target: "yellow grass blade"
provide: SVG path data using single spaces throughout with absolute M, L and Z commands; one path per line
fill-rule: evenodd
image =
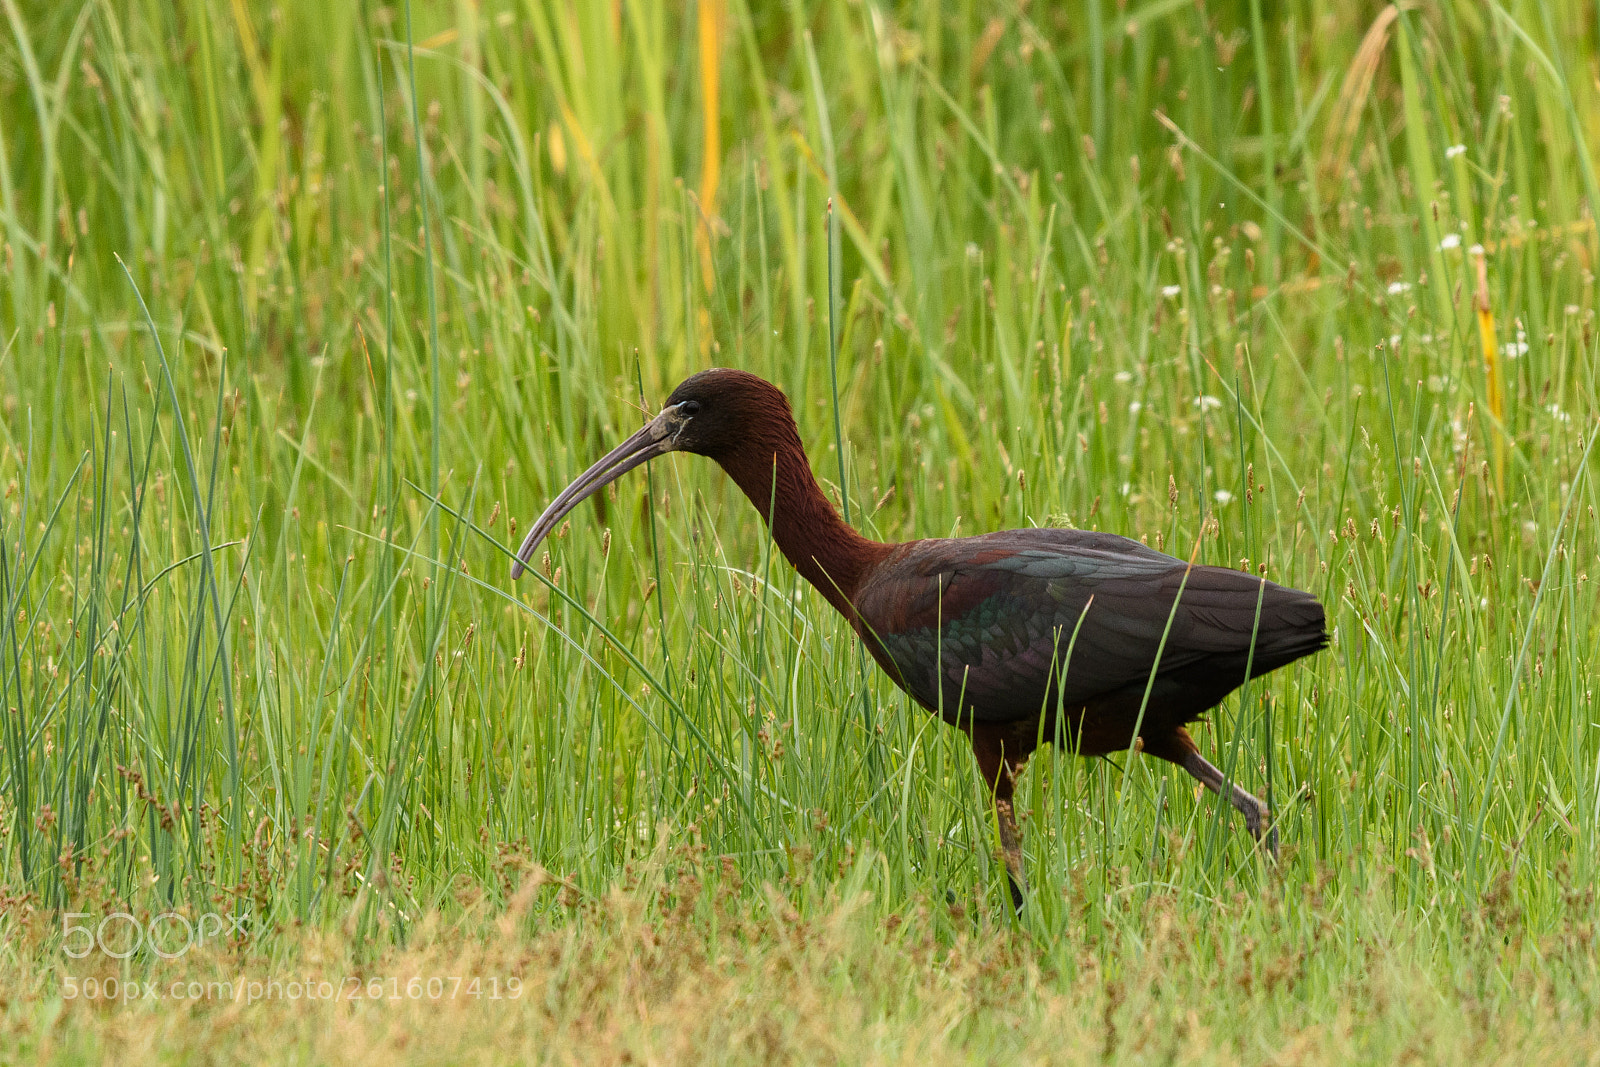
M 1492 460 L 1496 491 L 1503 496 L 1504 458 L 1504 418 L 1494 312 L 1490 301 L 1487 275 L 1486 254 L 1481 249 L 1475 250 L 1476 282 L 1475 306 L 1484 365 L 1489 410 L 1495 425 L 1492 440 Z
M 1336 181 L 1342 181 L 1379 64 L 1388 41 L 1391 27 L 1400 12 L 1392 4 L 1381 11 L 1370 26 L 1347 70 L 1329 121 L 1319 164 L 1324 175 Z
M 702 165 L 698 196 L 702 219 L 696 233 L 704 285 L 708 291 L 714 288 L 714 269 L 711 251 L 712 229 L 717 209 L 716 201 L 720 176 L 720 56 L 724 21 L 721 0 L 702 0 L 698 5 L 698 46 L 703 115 L 703 142 Z

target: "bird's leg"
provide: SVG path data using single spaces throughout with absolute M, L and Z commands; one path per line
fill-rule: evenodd
M 1020 914 L 1026 899 L 1026 881 L 1023 868 L 1020 833 L 1015 820 L 1013 799 L 1015 778 L 1018 768 L 1005 758 L 1003 741 L 980 725 L 971 734 L 974 751 L 985 786 L 990 789 L 998 825 L 1003 859 L 1006 867 L 1013 906 Z
M 1013 906 L 1018 913 L 1022 911 L 1026 898 L 1026 883 L 1022 865 L 1020 834 L 1015 821 L 1013 803 L 1009 796 L 1002 798 L 997 795 L 994 804 L 999 827 L 1002 850 L 1007 871 Z
M 1214 793 L 1227 797 L 1233 806 L 1243 814 L 1248 828 L 1257 841 L 1263 844 L 1274 860 L 1278 857 L 1276 826 L 1270 823 L 1270 813 L 1262 801 L 1236 784 L 1227 782 L 1222 772 L 1202 756 L 1198 751 L 1191 748 L 1181 762 L 1184 769 Z
M 1179 765 L 1211 791 L 1228 799 L 1233 806 L 1243 814 L 1248 828 L 1257 841 L 1261 843 L 1275 861 L 1278 855 L 1276 827 L 1270 823 L 1270 812 L 1262 801 L 1236 784 L 1228 782 L 1222 772 L 1202 756 L 1185 728 L 1178 727 L 1169 731 L 1147 733 L 1141 739 L 1144 753 Z

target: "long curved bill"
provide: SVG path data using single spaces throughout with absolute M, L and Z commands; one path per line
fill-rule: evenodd
M 529 531 L 517 552 L 511 571 L 513 581 L 521 576 L 539 545 L 565 516 L 591 495 L 629 471 L 662 454 L 674 450 L 674 436 L 678 428 L 675 409 L 669 407 L 581 474 L 551 502 Z

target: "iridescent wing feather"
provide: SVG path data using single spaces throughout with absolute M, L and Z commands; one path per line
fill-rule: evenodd
M 1173 678 L 1202 663 L 1225 682 L 1222 694 L 1243 682 L 1247 664 L 1253 677 L 1323 646 L 1323 612 L 1313 597 L 1235 570 L 1189 564 L 1123 537 L 1077 530 L 1043 529 L 1005 532 L 969 538 L 912 542 L 897 550 L 858 593 L 856 604 L 881 662 L 919 702 L 954 719 L 956 709 L 981 721 L 1010 721 L 1038 715 L 1048 702 L 1074 706 L 1148 681 L 1153 668 L 1158 678 Z

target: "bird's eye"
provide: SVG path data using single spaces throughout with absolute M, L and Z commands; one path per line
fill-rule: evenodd
M 682 402 L 678 406 L 678 410 L 680 415 L 686 418 L 692 417 L 698 414 L 700 409 L 700 405 L 698 401 L 692 400 Z

